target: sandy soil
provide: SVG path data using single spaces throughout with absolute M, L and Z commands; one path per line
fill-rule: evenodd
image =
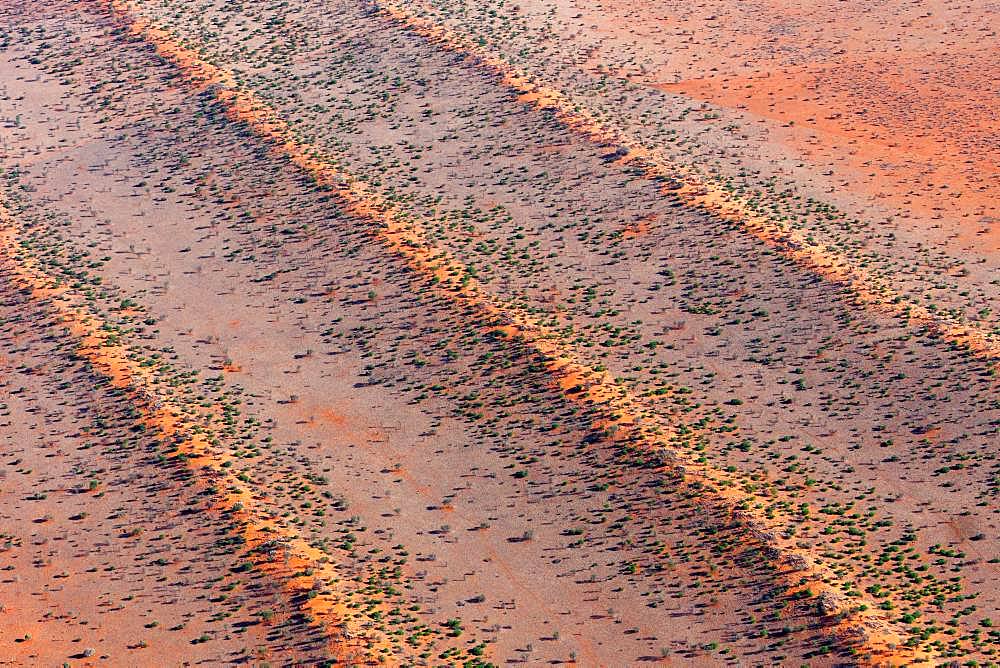
M 523 3 L 516 8 L 439 2 L 433 6 L 290 2 L 277 9 L 215 1 L 180 7 L 154 1 L 74 3 L 45 0 L 28 12 L 7 3 L 0 63 L 2 141 L 3 447 L 0 654 L 12 665 L 331 665 L 901 665 L 919 660 L 989 662 L 995 654 L 998 429 L 995 249 L 988 231 L 992 122 L 965 90 L 982 91 L 989 69 L 937 63 L 924 89 L 890 73 L 913 72 L 926 58 L 927 27 L 888 62 L 823 52 L 801 26 L 831 21 L 844 45 L 897 38 L 820 6 L 796 16 L 771 6 L 683 14 L 668 7 Z M 851 124 L 813 112 L 852 107 L 891 80 L 896 88 Z M 783 40 L 766 59 L 749 24 L 762 10 Z M 706 41 L 683 67 L 664 59 L 691 38 Z M 890 218 L 903 189 L 916 190 L 910 219 Z M 869 168 L 883 175 L 826 192 L 827 185 Z M 964 125 L 934 109 L 974 109 L 979 123 Z M 753 114 L 754 129 L 722 129 L 729 114 Z M 910 130 L 905 161 L 886 138 Z M 964 192 L 960 199 L 923 192 L 930 182 Z M 643 19 L 625 34 L 618 18 L 632 11 Z M 915 10 L 881 7 L 880 22 Z M 691 111 L 687 95 L 716 103 Z M 783 76 L 760 77 L 778 58 Z
M 924 5 L 889 1 L 876 7 L 854 4 L 761 2 L 693 7 L 676 3 L 602 3 L 598 5 L 560 2 L 538 3 L 536 11 L 555 9 L 555 15 L 582 27 L 581 36 L 602 38 L 584 66 L 606 68 L 617 60 L 621 77 L 717 105 L 723 124 L 729 119 L 760 121 L 776 151 L 788 151 L 815 171 L 834 171 L 838 191 L 854 191 L 871 201 L 941 225 L 982 251 L 997 252 L 998 145 L 996 141 L 998 88 L 993 63 L 997 60 L 996 9 L 984 3 L 959 2 Z

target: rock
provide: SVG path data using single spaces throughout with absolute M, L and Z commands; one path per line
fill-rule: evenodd
M 810 563 L 805 557 L 799 554 L 789 554 L 785 556 L 784 563 L 794 571 L 807 571 L 810 567 Z
M 825 616 L 830 616 L 840 612 L 843 608 L 843 598 L 831 591 L 825 591 L 817 598 L 817 606 L 820 613 Z

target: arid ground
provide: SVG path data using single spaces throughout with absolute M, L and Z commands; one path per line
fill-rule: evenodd
M 0 0 L 0 666 L 810 666 L 1000 666 L 1000 507 L 1000 65 L 1000 8 L 988 2 L 677 2 L 673 0 Z

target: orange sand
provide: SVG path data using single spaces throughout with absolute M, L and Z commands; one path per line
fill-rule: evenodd
M 876 63 L 844 61 L 835 63 L 783 68 L 779 71 L 725 77 L 719 76 L 657 85 L 664 90 L 681 93 L 725 107 L 742 109 L 790 128 L 782 139 L 804 159 L 840 162 L 862 176 L 849 186 L 897 208 L 935 218 L 946 216 L 960 220 L 959 232 L 964 240 L 974 240 L 977 248 L 990 252 L 1000 251 L 1000 229 L 982 236 L 984 215 L 994 215 L 1000 191 L 1000 145 L 995 140 L 1000 127 L 986 74 L 969 62 L 918 63 L 891 59 Z M 918 79 L 914 73 L 924 72 L 932 70 Z
M 127 22 L 132 32 L 155 44 L 160 54 L 175 63 L 196 86 L 219 84 L 212 89 L 232 120 L 241 122 L 321 183 L 334 190 L 349 213 L 377 222 L 379 240 L 407 260 L 413 269 L 435 280 L 436 289 L 449 298 L 475 308 L 488 319 L 510 323 L 504 331 L 549 359 L 548 367 L 562 389 L 584 385 L 585 391 L 566 394 L 571 400 L 604 406 L 608 415 L 617 415 L 594 427 L 622 426 L 623 434 L 631 431 L 632 441 L 649 449 L 669 453 L 687 481 L 704 484 L 706 504 L 723 506 L 741 514 L 755 539 L 773 548 L 781 575 L 794 590 L 807 587 L 816 595 L 829 594 L 840 609 L 833 632 L 860 651 L 886 663 L 914 656 L 894 649 L 903 638 L 869 600 L 866 612 L 857 609 L 844 602 L 836 575 L 781 535 L 778 523 L 736 508 L 753 499 L 734 484 L 731 476 L 699 462 L 689 451 L 675 445 L 674 424 L 647 424 L 643 421 L 655 418 L 639 399 L 580 361 L 555 330 L 540 324 L 535 318 L 506 307 L 480 289 L 459 261 L 428 243 L 420 222 L 410 220 L 360 183 L 321 158 L 322 150 L 296 140 L 285 123 L 254 95 L 225 85 L 231 78 L 213 66 L 199 61 L 196 55 L 134 15 L 129 4 L 115 1 L 110 4 L 117 15 Z M 555 107 L 567 122 L 595 137 L 605 132 L 585 115 L 568 109 L 568 104 L 557 92 L 539 87 L 515 74 L 508 74 L 504 81 L 538 106 Z M 717 192 L 690 185 L 678 192 L 692 206 L 709 210 L 719 215 L 733 215 Z M 769 238 L 767 229 L 754 231 L 762 238 Z M 438 35 L 437 30 L 422 26 L 418 29 Z M 405 16 L 396 10 L 393 16 L 399 21 Z
M 177 449 L 186 456 L 186 466 L 200 476 L 206 468 L 212 477 L 225 479 L 227 492 L 215 510 L 231 513 L 240 520 L 246 547 L 251 552 L 266 545 L 281 549 L 281 558 L 263 558 L 256 562 L 256 567 L 283 584 L 290 600 L 303 599 L 302 611 L 325 631 L 333 655 L 346 659 L 366 656 L 389 643 L 353 626 L 347 607 L 326 593 L 308 599 L 305 595 L 319 583 L 323 589 L 336 588 L 339 577 L 326 554 L 310 545 L 285 525 L 277 523 L 255 503 L 255 494 L 223 465 L 229 458 L 211 447 L 206 432 L 191 430 L 182 416 L 184 412 L 158 385 L 155 372 L 132 359 L 126 346 L 109 341 L 102 322 L 87 310 L 78 297 L 52 279 L 31 260 L 19 252 L 17 224 L 7 208 L 0 202 L 0 251 L 9 257 L 18 283 L 32 292 L 32 297 L 51 306 L 61 317 L 67 329 L 79 342 L 77 353 L 84 357 L 116 387 L 129 391 L 147 426 L 157 430 L 167 437 L 180 434 L 184 437 Z M 313 575 L 302 575 L 308 569 Z
M 620 161 L 636 164 L 649 178 L 662 178 L 682 184 L 681 189 L 664 191 L 689 207 L 706 211 L 741 225 L 747 232 L 794 259 L 823 278 L 849 286 L 856 294 L 859 302 L 881 311 L 930 326 L 948 339 L 967 346 L 988 359 L 1000 358 L 1000 343 L 986 332 L 974 326 L 948 320 L 920 306 L 905 306 L 896 293 L 841 257 L 808 240 L 806 235 L 757 212 L 746 200 L 733 196 L 718 183 L 705 179 L 618 132 L 606 128 L 581 106 L 554 89 L 538 82 L 447 29 L 415 16 L 392 4 L 384 4 L 383 9 L 392 19 L 409 27 L 418 34 L 448 49 L 474 55 L 476 64 L 502 76 L 504 84 L 518 92 L 520 102 L 551 111 L 565 124 L 597 143 L 627 147 L 630 151 Z

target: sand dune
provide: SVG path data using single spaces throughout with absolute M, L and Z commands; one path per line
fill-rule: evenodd
M 989 665 L 996 653 L 996 461 L 1000 420 L 991 132 L 988 45 L 975 43 L 988 9 L 961 5 L 927 16 L 917 7 L 676 6 L 666 3 L 479 2 L 199 3 L 49 0 L 0 4 L 0 116 L 2 140 L 0 419 L 0 657 L 6 665 L 727 665 Z M 899 45 L 892 59 L 874 61 L 878 44 Z

